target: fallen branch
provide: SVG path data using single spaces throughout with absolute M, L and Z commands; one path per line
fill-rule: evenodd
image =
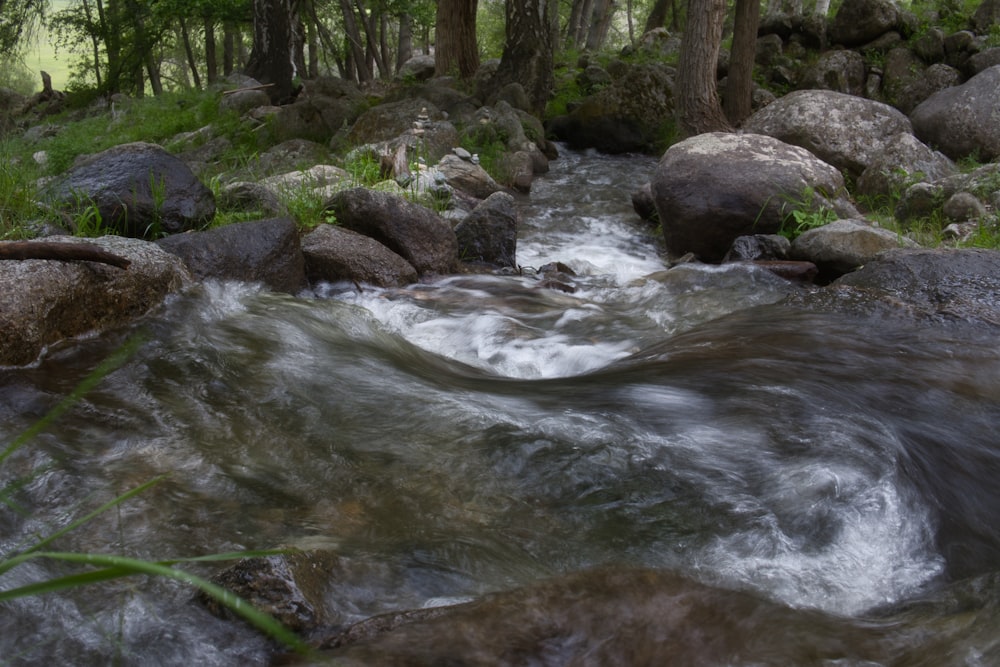
M 226 96 L 246 91 L 263 90 L 268 88 L 273 87 L 274 83 L 270 83 L 253 86 L 245 87 L 223 91 L 221 95 Z
M 65 261 L 88 261 L 106 264 L 126 270 L 131 264 L 130 260 L 107 251 L 95 245 L 86 243 L 69 243 L 46 241 L 17 241 L 0 243 L 0 260 L 18 260 L 35 259 Z

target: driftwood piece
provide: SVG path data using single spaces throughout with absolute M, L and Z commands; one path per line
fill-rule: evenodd
M 17 241 L 0 243 L 0 260 L 16 260 L 37 259 L 63 261 L 88 261 L 106 264 L 126 270 L 131 264 L 130 260 L 107 251 L 95 245 L 86 243 L 69 243 L 45 241 Z

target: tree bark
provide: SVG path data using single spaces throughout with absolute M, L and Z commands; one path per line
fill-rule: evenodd
M 345 27 L 345 37 L 349 46 L 350 61 L 357 70 L 357 79 L 360 84 L 373 79 L 373 73 L 368 66 L 363 43 L 352 5 L 350 0 L 339 0 Z
M 540 118 L 551 95 L 554 84 L 554 51 L 558 33 L 558 0 L 506 0 L 506 39 L 500 63 L 488 86 L 495 91 L 510 83 L 521 83 L 533 108 L 529 110 Z
M 734 33 L 727 79 L 727 86 L 725 100 L 725 110 L 727 118 L 734 126 L 738 126 L 752 114 L 752 97 L 753 83 L 752 78 L 756 47 L 757 32 L 759 23 L 760 5 L 759 0 L 737 0 L 735 10 Z
M 96 245 L 85 243 L 69 243 L 46 241 L 19 241 L 0 243 L 0 260 L 21 260 L 36 259 L 66 261 L 89 261 L 107 264 L 123 269 L 127 269 L 131 263 L 128 259 L 111 253 Z
M 715 131 L 732 131 L 731 127 L 722 111 L 718 95 L 716 70 L 722 35 L 726 4 L 725 0 L 689 0 L 687 24 L 683 36 L 675 89 L 675 104 L 678 129 L 683 136 L 693 136 L 701 133 Z
M 399 25 L 396 66 L 397 73 L 402 67 L 413 55 L 413 27 L 412 16 L 408 13 L 404 12 L 398 16 Z
M 203 24 L 205 35 L 205 47 L 206 75 L 207 83 L 210 85 L 218 80 L 218 69 L 217 48 L 215 32 L 215 20 L 208 17 L 204 17 Z
M 655 0 L 646 21 L 644 28 L 644 32 L 648 32 L 654 29 L 666 26 L 667 11 L 670 7 L 671 0 Z
M 245 72 L 263 83 L 272 85 L 268 90 L 271 101 L 277 104 L 285 103 L 292 98 L 294 69 L 292 59 L 292 14 L 289 0 L 253 0 L 253 47 Z
M 188 64 L 192 74 L 194 87 L 199 90 L 201 89 L 201 81 L 190 38 L 187 28 L 187 21 L 182 17 L 179 21 L 182 39 Z
M 592 16 L 585 46 L 587 51 L 595 52 L 601 49 L 607 38 L 613 16 L 616 8 L 613 0 L 595 0 Z
M 439 76 L 457 74 L 462 80 L 472 77 L 479 68 L 478 44 L 476 40 L 476 17 L 478 0 L 440 0 L 437 5 L 435 36 L 435 73 Z

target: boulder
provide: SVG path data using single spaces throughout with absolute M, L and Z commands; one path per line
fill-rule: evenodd
M 271 101 L 267 93 L 259 89 L 236 89 L 236 90 L 224 92 L 220 104 L 220 109 L 227 111 L 236 111 L 239 115 L 256 108 L 270 105 Z
M 908 132 L 901 132 L 886 140 L 882 153 L 875 156 L 857 181 L 857 193 L 866 196 L 890 196 L 904 191 L 915 182 L 924 181 L 934 181 L 957 173 L 957 166 L 943 154 L 930 148 Z
M 289 215 L 286 207 L 280 200 L 274 190 L 258 182 L 237 181 L 223 186 L 220 190 L 217 202 L 220 209 L 226 211 L 259 212 L 272 216 L 281 217 Z
M 872 260 L 881 252 L 906 245 L 916 245 L 911 241 L 891 231 L 876 227 L 863 220 L 841 219 L 820 227 L 805 231 L 791 243 L 790 258 L 811 262 L 819 268 L 821 282 L 826 282 L 852 271 Z
M 302 251 L 304 256 L 306 274 L 311 283 L 324 282 L 350 281 L 385 287 L 399 287 L 415 282 L 418 278 L 416 270 L 404 259 L 373 239 L 345 228 L 327 224 L 321 224 L 302 238 Z
M 275 218 L 264 220 L 231 224 L 206 231 L 175 235 L 160 240 L 156 243 L 166 251 L 181 258 L 194 276 L 199 279 L 233 280 L 262 283 L 274 291 L 296 293 L 307 285 L 299 236 L 295 222 L 290 218 Z
M 1000 96 L 1000 64 L 984 70 L 961 85 L 942 90 L 932 95 L 918 106 L 910 116 L 916 136 L 926 143 L 936 147 L 953 159 L 974 156 L 983 161 L 990 161 L 1000 156 L 1000 105 L 996 104 Z
M 819 158 L 839 169 L 845 169 L 858 177 L 883 150 L 887 141 L 900 132 L 911 132 L 910 122 L 901 112 L 883 103 L 837 92 L 821 90 L 804 90 L 790 93 L 757 112 L 744 122 L 743 127 L 746 132 L 768 135 L 789 144 L 805 148 Z
M 879 98 L 906 114 L 910 113 L 921 103 L 937 91 L 959 84 L 962 80 L 962 76 L 958 69 L 942 63 L 936 63 L 928 67 L 924 63 L 912 50 L 904 47 L 892 48 L 886 56 Z
M 805 150 L 766 136 L 748 134 L 708 133 L 693 137 L 672 146 L 663 156 L 652 179 L 652 191 L 668 252 L 675 257 L 691 252 L 707 263 L 720 261 L 738 236 L 777 233 L 794 210 L 831 210 L 843 217 L 860 216 L 846 198 L 843 176 L 838 170 Z
M 330 149 L 323 144 L 305 139 L 289 139 L 270 147 L 259 156 L 254 169 L 261 170 L 267 174 L 280 174 L 299 170 L 304 165 L 311 165 L 327 163 L 331 160 L 332 155 Z
M 397 195 L 360 188 L 353 188 L 336 193 L 324 207 L 335 215 L 338 224 L 376 240 L 404 258 L 415 268 L 420 275 L 450 273 L 457 263 L 457 242 L 455 234 L 450 225 L 435 212 Z
M 843 49 L 825 52 L 821 54 L 816 62 L 807 68 L 800 78 L 799 87 L 805 89 L 823 89 L 856 96 L 863 95 L 865 83 L 866 65 L 863 56 L 856 51 Z
M 128 236 L 156 238 L 163 233 L 175 233 L 200 227 L 210 222 L 216 212 L 213 193 L 198 180 L 184 162 L 154 144 L 138 142 L 116 146 L 82 160 L 48 186 L 45 195 L 55 206 L 83 216 L 89 212 L 98 214 L 102 225 L 110 232 Z
M 36 259 L 0 261 L 0 365 L 20 365 L 32 363 L 47 346 L 66 338 L 117 327 L 143 315 L 161 304 L 167 295 L 190 283 L 190 276 L 180 260 L 148 242 L 119 236 L 84 239 L 64 236 L 48 238 L 46 242 L 65 244 L 91 244 L 131 262 L 127 269 L 85 261 L 68 262 Z
M 860 46 L 874 40 L 897 27 L 900 22 L 900 11 L 898 5 L 892 0 L 845 0 L 838 9 L 829 27 L 829 37 L 833 43 L 849 47 Z
M 496 182 L 479 164 L 459 158 L 456 154 L 443 156 L 436 166 L 437 171 L 441 173 L 448 186 L 479 199 L 485 199 L 494 193 L 503 191 L 503 187 Z
M 895 215 L 899 221 L 906 222 L 920 218 L 931 216 L 956 194 L 964 192 L 972 194 L 987 206 L 995 206 L 1000 199 L 1000 163 L 990 163 L 979 167 L 967 173 L 960 173 L 927 183 L 917 183 L 906 189 L 896 206 Z
M 343 127 L 351 125 L 368 107 L 368 101 L 355 83 L 338 77 L 321 77 L 314 80 L 305 81 L 302 89 L 294 103 L 273 108 L 271 122 L 267 124 L 268 133 L 273 141 L 282 141 L 292 139 L 303 139 L 326 143 Z
M 396 78 L 403 81 L 426 81 L 434 77 L 435 71 L 435 59 L 433 55 L 421 54 L 412 57 L 402 64 L 396 74 Z
M 516 268 L 516 247 L 518 224 L 518 214 L 515 200 L 510 194 L 498 192 L 491 195 L 481 203 L 461 222 L 454 229 L 458 241 L 459 257 L 465 262 L 480 262 L 503 268 Z
M 647 152 L 662 144 L 665 134 L 666 124 L 673 114 L 674 69 L 654 62 L 629 66 L 622 76 L 584 100 L 568 114 L 552 119 L 547 128 L 554 137 L 567 143 L 573 148 L 593 148 L 606 153 Z
M 1000 292 L 1000 251 L 981 249 L 894 249 L 878 256 L 877 260 L 867 263 L 864 267 L 837 280 L 833 285 L 866 290 L 888 297 L 894 302 L 907 304 L 913 314 L 939 321 L 968 321 L 1000 325 L 1000 309 L 995 296 Z

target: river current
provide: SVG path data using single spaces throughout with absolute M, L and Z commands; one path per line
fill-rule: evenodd
M 294 297 L 240 284 L 208 283 L 176 298 L 135 328 L 59 346 L 30 368 L 0 370 L 0 443 L 9 443 L 67 395 L 97 364 L 135 334 L 144 341 L 130 359 L 1 466 L 0 559 L 132 488 L 163 474 L 159 484 L 59 539 L 57 548 L 155 559 L 287 546 L 333 550 L 343 564 L 327 596 L 331 613 L 345 624 L 384 612 L 466 601 L 490 592 L 533 587 L 567 574 L 585 598 L 589 572 L 641 568 L 667 573 L 726 607 L 700 619 L 690 633 L 738 636 L 727 615 L 753 599 L 758 620 L 752 650 L 729 649 L 724 658 L 663 656 L 662 664 L 793 665 L 1000 665 L 1000 353 L 995 338 L 974 328 L 863 315 L 866 309 L 805 308 L 812 291 L 747 265 L 666 267 L 653 229 L 635 217 L 628 194 L 651 175 L 656 162 L 648 158 L 565 152 L 521 203 L 520 275 L 462 275 L 397 290 L 330 284 Z M 243 624 L 214 618 L 192 600 L 191 588 L 168 580 L 134 579 L 0 603 L 0 664 L 267 665 L 272 646 Z M 0 591 L 70 571 L 40 558 L 0 575 Z M 567 267 L 554 280 L 541 268 L 557 261 Z M 190 564 L 191 572 L 210 576 L 220 565 Z

